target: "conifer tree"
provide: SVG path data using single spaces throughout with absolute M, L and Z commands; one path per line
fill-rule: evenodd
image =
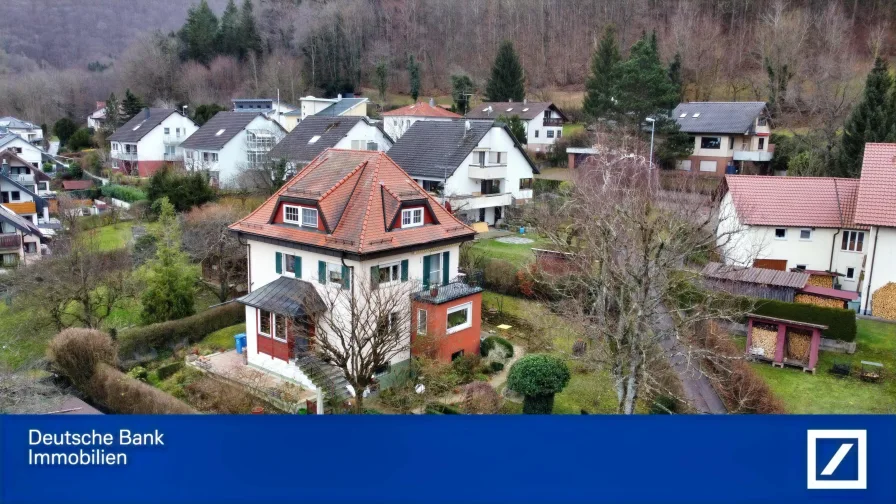
M 126 88 L 125 97 L 122 103 L 122 107 L 124 115 L 122 122 L 129 120 L 138 114 L 143 110 L 144 106 L 142 101 L 128 89 Z
M 682 60 L 680 52 L 676 52 L 671 63 L 669 64 L 668 73 L 669 80 L 676 88 L 678 96 L 671 108 L 674 108 L 682 99 L 684 91 L 684 86 L 682 72 Z
M 420 66 L 413 55 L 410 55 L 408 61 L 407 68 L 409 75 L 410 94 L 414 102 L 416 102 L 419 95 L 421 82 L 420 81 Z
M 186 21 L 178 35 L 182 45 L 181 57 L 185 60 L 195 60 L 203 64 L 208 64 L 216 53 L 216 44 L 218 40 L 218 19 L 205 0 L 201 0 L 198 6 L 194 6 L 189 9 Z
M 243 60 L 251 54 L 260 55 L 262 51 L 262 40 L 256 23 L 251 0 L 244 0 L 241 8 L 239 25 L 240 37 L 242 43 L 240 55 Z
M 472 80 L 468 75 L 463 74 L 451 75 L 452 89 L 452 97 L 456 113 L 464 115 L 468 112 L 470 98 L 474 91 L 474 86 Z
M 159 209 L 159 226 L 156 232 L 157 246 L 155 259 L 149 261 L 142 272 L 146 285 L 141 296 L 142 311 L 140 320 L 145 324 L 149 324 L 186 317 L 195 313 L 194 289 L 196 281 L 196 275 L 181 247 L 181 229 L 174 207 L 164 196 L 153 205 Z
M 619 119 L 635 124 L 641 124 L 647 116 L 666 115 L 678 99 L 678 89 L 670 80 L 667 70 L 659 59 L 655 32 L 649 36 L 645 34 L 633 45 L 628 59 L 618 65 L 614 89 L 615 106 Z
M 229 0 L 227 5 L 222 15 L 219 29 L 217 37 L 216 48 L 218 54 L 229 55 L 239 57 L 243 42 L 241 38 L 241 21 L 239 12 L 233 0 Z
M 493 65 L 490 77 L 486 85 L 485 96 L 486 100 L 495 102 L 506 101 L 522 101 L 525 97 L 525 80 L 524 71 L 511 41 L 506 40 L 500 46 Z
M 616 38 L 615 28 L 611 23 L 606 28 L 602 39 L 597 50 L 592 57 L 591 66 L 591 74 L 586 83 L 586 94 L 582 110 L 590 117 L 595 119 L 605 117 L 611 111 L 613 104 L 613 98 L 614 74 L 621 59 Z
M 896 141 L 896 89 L 886 61 L 879 57 L 875 61 L 874 66 L 868 75 L 861 100 L 853 109 L 843 128 L 840 153 L 840 168 L 842 176 L 859 177 L 865 144 L 869 142 L 885 142 Z
M 119 125 L 120 127 L 122 121 L 120 108 L 120 104 L 113 91 L 106 102 L 105 111 L 105 128 L 113 132 Z
M 378 63 L 375 69 L 375 83 L 380 95 L 380 100 L 384 105 L 386 101 L 386 95 L 388 84 L 388 63 L 384 60 Z

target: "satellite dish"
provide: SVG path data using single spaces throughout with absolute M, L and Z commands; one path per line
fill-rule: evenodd
M 425 385 L 421 384 L 417 384 L 415 387 L 415 391 L 417 394 L 421 394 L 424 393 L 426 389 Z

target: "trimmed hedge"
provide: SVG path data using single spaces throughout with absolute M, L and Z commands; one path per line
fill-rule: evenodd
M 482 341 L 480 349 L 480 353 L 483 357 L 487 357 L 492 350 L 497 346 L 502 346 L 505 350 L 508 358 L 513 357 L 514 353 L 513 345 L 510 342 L 503 338 L 498 336 L 489 336 Z
M 851 310 L 823 307 L 815 305 L 768 300 L 760 300 L 753 312 L 757 314 L 772 317 L 810 323 L 825 325 L 830 327 L 821 334 L 826 338 L 849 342 L 855 341 L 857 332 L 856 313 Z
M 245 322 L 245 309 L 243 305 L 235 302 L 210 309 L 189 317 L 130 329 L 119 333 L 119 355 L 126 357 L 140 351 L 172 347 L 180 343 L 194 343 L 199 341 L 209 334 L 218 330 L 241 323 Z
M 142 190 L 136 187 L 121 185 L 111 184 L 100 187 L 101 192 L 103 196 L 109 197 L 130 203 L 147 199 L 146 193 Z

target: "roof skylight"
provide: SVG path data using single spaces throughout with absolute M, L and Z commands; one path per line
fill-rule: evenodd
M 225 129 L 221 129 L 217 131 L 215 135 L 216 137 L 222 135 L 225 131 Z
M 308 142 L 308 144 L 312 144 L 317 142 L 321 137 L 320 135 L 314 135 Z
M 698 113 L 694 113 L 692 117 L 693 118 L 699 118 L 700 115 L 699 111 Z

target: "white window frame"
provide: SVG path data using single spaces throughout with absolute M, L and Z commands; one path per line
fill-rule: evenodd
M 305 207 L 301 207 L 301 220 L 300 225 L 303 227 L 312 227 L 317 229 L 318 225 L 318 210 L 316 209 Z M 306 215 L 310 216 L 313 215 L 313 224 L 310 223 L 311 218 L 307 220 L 310 221 L 306 223 Z
M 284 214 L 283 219 L 285 223 L 301 225 L 301 218 L 302 214 L 301 209 L 303 208 L 298 206 L 292 205 L 284 205 Z M 295 210 L 297 219 L 289 218 L 289 210 Z
M 417 335 L 426 335 L 427 331 L 428 319 L 428 314 L 427 310 L 423 309 L 418 309 L 416 324 L 416 331 Z
M 283 315 L 272 314 L 272 338 L 276 341 L 283 342 L 283 343 L 287 342 L 288 333 L 288 321 Z M 277 319 L 284 319 L 284 330 L 287 334 L 282 337 L 278 336 L 277 325 Z
M 774 238 L 777 240 L 787 240 L 787 228 L 775 228 L 774 231 Z M 783 236 L 779 237 L 777 234 L 778 230 L 783 230 L 784 232 Z
M 468 302 L 466 303 L 449 308 L 446 313 L 446 334 L 452 334 L 472 327 L 472 302 Z M 452 327 L 448 327 L 450 315 L 463 310 L 467 310 L 467 319 L 465 323 Z
M 415 207 L 413 208 L 403 209 L 401 218 L 402 222 L 401 228 L 408 228 L 421 226 L 424 224 L 423 207 Z
M 262 309 L 258 309 L 258 324 L 257 333 L 262 336 L 270 338 L 272 335 L 271 333 L 275 330 L 271 312 Z M 269 326 L 270 333 L 266 333 L 262 331 L 262 325 L 261 321 L 265 318 L 266 313 Z
M 843 246 L 842 239 L 841 242 L 841 251 L 847 251 L 851 252 L 864 253 L 864 231 L 843 231 L 844 235 L 843 236 L 846 240 L 846 247 Z M 863 237 L 862 238 L 862 250 L 858 250 L 859 236 Z M 854 246 L 850 247 L 850 242 Z
M 800 228 L 800 240 L 803 241 L 812 241 L 812 235 L 813 233 L 811 229 L 806 228 L 802 228 L 801 230 Z M 803 238 L 803 236 L 804 231 L 808 233 L 808 237 Z
M 390 263 L 378 265 L 379 274 L 382 275 L 384 270 L 385 270 L 390 272 L 389 276 L 391 278 L 387 280 L 383 280 L 380 278 L 375 279 L 378 285 L 387 285 L 395 282 L 399 282 L 401 278 L 401 271 L 400 262 L 392 262 Z

